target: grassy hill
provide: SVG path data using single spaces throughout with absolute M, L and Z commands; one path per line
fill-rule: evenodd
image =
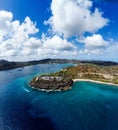
M 49 76 L 55 76 L 59 77 L 61 76 L 65 78 L 66 79 L 90 79 L 100 81 L 113 83 L 118 84 L 118 65 L 110 66 L 97 65 L 93 64 L 85 63 L 80 63 L 79 65 L 71 67 L 65 68 L 67 69 L 62 69 L 61 71 L 54 73 L 49 74 Z
M 19 62 L 12 62 L 4 60 L 0 60 L 0 70 L 5 70 L 17 68 L 27 66 L 39 64 L 55 64 L 53 63 L 58 64 L 69 63 L 78 64 L 82 63 L 83 64 L 85 63 L 99 65 L 103 65 L 107 66 L 118 65 L 118 63 L 109 61 L 97 61 L 91 60 L 93 61 L 89 60 L 88 61 L 86 60 L 75 60 L 71 59 L 73 60 L 61 59 L 53 59 L 47 58 L 49 59 L 45 59 L 34 61 Z

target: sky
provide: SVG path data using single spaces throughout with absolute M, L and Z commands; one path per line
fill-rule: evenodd
M 11 61 L 25 61 L 38 60 L 46 58 L 76 59 L 81 60 L 95 60 L 114 61 L 118 62 L 118 14 L 117 16 L 118 8 L 118 0 L 42 0 L 0 0 L 0 59 L 3 59 Z

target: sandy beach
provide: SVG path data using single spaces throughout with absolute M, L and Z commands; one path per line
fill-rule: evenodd
M 118 84 L 111 83 L 99 81 L 88 79 L 73 79 L 74 82 L 81 81 L 85 81 L 97 83 L 110 85 L 117 86 L 118 86 Z

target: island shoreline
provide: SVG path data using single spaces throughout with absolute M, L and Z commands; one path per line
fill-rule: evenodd
M 113 86 L 117 86 L 118 88 L 118 84 L 111 83 L 99 81 L 90 79 L 72 79 L 74 83 L 81 81 L 79 82 L 83 81 L 81 82 L 90 82 L 95 83 L 108 85 Z M 50 89 L 51 90 L 42 89 L 34 87 L 30 85 L 32 89 L 33 89 L 44 92 L 48 93 L 53 92 L 63 92 L 68 91 L 66 90 L 58 90 L 60 89 L 56 90 Z M 69 90 L 71 90 L 73 86 L 73 85 L 68 89 Z
M 30 80 L 29 84 L 33 89 L 37 89 L 37 90 L 49 92 L 56 91 L 65 91 L 70 90 L 73 85 L 73 83 L 74 83 L 72 79 L 67 79 L 65 80 L 61 77 L 56 77 L 50 76 L 52 77 L 46 76 L 38 76 L 36 77 L 31 80 Z
M 118 84 L 116 84 L 108 82 L 104 82 L 95 80 L 89 79 L 73 79 L 74 84 L 76 82 L 82 81 L 89 82 L 91 82 L 101 84 L 112 85 L 113 86 L 117 86 L 118 88 Z
M 49 93 L 52 92 L 64 92 L 70 90 L 71 90 L 72 86 L 67 90 L 63 90 L 59 89 L 57 90 L 49 89 L 51 90 L 37 88 L 30 85 L 31 88 L 35 90 L 37 90 L 43 92 Z

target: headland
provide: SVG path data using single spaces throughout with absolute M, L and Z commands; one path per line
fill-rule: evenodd
M 55 91 L 68 90 L 72 87 L 74 82 L 81 81 L 88 81 L 93 82 L 106 84 L 118 86 L 118 65 L 106 66 L 102 65 L 98 65 L 87 63 L 81 63 L 75 66 L 65 68 L 57 72 L 44 75 L 37 76 L 33 78 L 30 82 L 30 85 L 34 88 L 47 91 Z

